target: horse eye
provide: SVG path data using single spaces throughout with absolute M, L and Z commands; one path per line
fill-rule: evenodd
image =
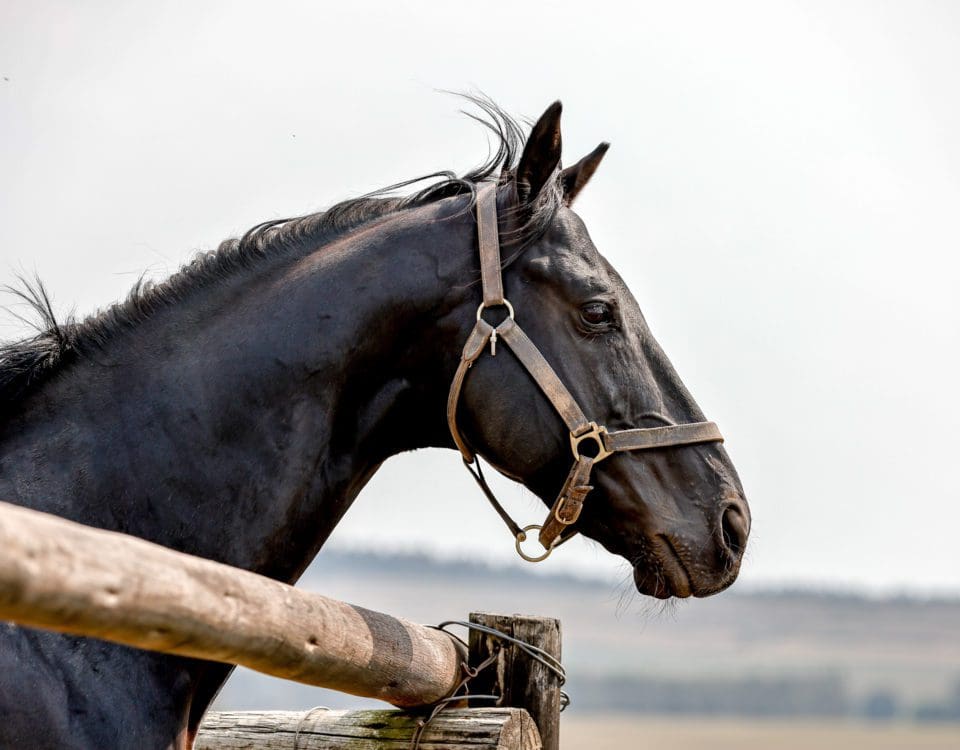
M 582 306 L 581 311 L 581 318 L 587 324 L 593 326 L 598 326 L 611 323 L 613 318 L 611 307 L 607 304 L 603 302 L 591 302 Z

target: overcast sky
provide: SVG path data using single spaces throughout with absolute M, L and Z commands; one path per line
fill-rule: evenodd
M 503 3 L 268 3 L 6 2 L 0 8 L 0 281 L 34 270 L 47 282 L 60 310 L 87 313 L 122 296 L 143 271 L 162 278 L 192 256 L 262 220 L 316 210 L 340 199 L 438 168 L 466 169 L 486 156 L 486 136 L 441 89 L 481 89 L 517 115 L 536 117 L 552 99 L 563 99 L 565 162 L 569 164 L 605 139 L 614 146 L 578 207 L 600 249 L 625 276 L 660 341 L 708 416 L 720 424 L 752 505 L 755 529 L 742 581 L 960 591 L 960 397 L 960 305 L 957 294 L 960 242 L 960 5 L 951 2 Z M 427 451 L 388 462 L 333 535 L 336 544 L 428 550 L 512 562 L 512 541 L 450 451 Z M 544 564 L 548 569 L 617 575 L 622 565 L 598 547 L 577 540 Z M 532 523 L 544 512 L 529 494 L 503 481 L 500 485 L 518 516 Z M 0 338 L 21 337 L 25 329 L 8 315 L 0 320 Z

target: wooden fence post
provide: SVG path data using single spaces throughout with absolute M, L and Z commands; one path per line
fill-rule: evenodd
M 494 650 L 499 650 L 497 662 L 481 672 L 470 684 L 471 693 L 499 695 L 498 706 L 526 709 L 538 727 L 544 750 L 559 750 L 560 683 L 556 675 L 539 662 L 532 659 L 515 645 L 493 636 L 471 629 L 469 641 L 470 665 L 477 665 L 490 656 Z M 509 616 L 484 613 L 470 613 L 470 622 L 493 628 L 538 647 L 558 660 L 561 656 L 561 640 L 560 623 L 558 619 L 515 615 Z M 482 705 L 479 701 L 470 705 Z

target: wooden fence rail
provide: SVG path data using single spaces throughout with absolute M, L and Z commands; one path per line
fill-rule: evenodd
M 560 679 L 557 672 L 499 635 L 471 629 L 469 650 L 445 632 L 304 591 L 246 571 L 182 553 L 123 534 L 88 527 L 55 516 L 0 502 L 0 621 L 107 640 L 149 650 L 242 665 L 267 674 L 389 702 L 404 708 L 424 707 L 452 694 L 463 676 L 462 664 L 489 664 L 469 685 L 474 696 L 493 695 L 486 708 L 451 708 L 440 713 L 426 728 L 420 746 L 424 750 L 559 750 Z M 214 712 L 204 719 L 196 750 L 297 748 L 301 750 L 399 750 L 408 746 L 424 712 L 315 710 L 307 712 Z M 560 656 L 560 623 L 554 619 L 473 613 L 470 622 L 525 641 L 557 660 Z
M 214 712 L 204 720 L 195 744 L 195 750 L 370 750 L 409 750 L 420 717 L 403 712 L 384 710 L 334 711 L 322 708 L 304 712 Z M 439 714 L 427 726 L 420 739 L 420 750 L 542 750 L 537 728 L 527 711 L 516 708 L 478 708 L 474 709 L 450 709 Z
M 452 693 L 460 679 L 465 650 L 455 639 L 440 631 L 301 590 L 252 573 L 181 553 L 127 535 L 91 528 L 47 514 L 0 502 L 0 620 L 84 636 L 95 637 L 150 650 L 241 665 L 271 675 L 387 701 L 402 708 L 429 704 Z

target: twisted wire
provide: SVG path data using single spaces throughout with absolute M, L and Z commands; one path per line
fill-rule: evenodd
M 517 646 L 532 659 L 542 665 L 556 677 L 561 688 L 566 682 L 566 670 L 558 659 L 541 648 L 491 627 L 477 623 L 473 623 L 466 621 L 450 620 L 442 622 L 434 627 L 445 632 L 464 643 L 460 638 L 446 629 L 448 626 L 455 625 L 487 634 Z M 560 694 L 560 711 L 565 710 L 570 704 L 570 696 L 561 689 Z

